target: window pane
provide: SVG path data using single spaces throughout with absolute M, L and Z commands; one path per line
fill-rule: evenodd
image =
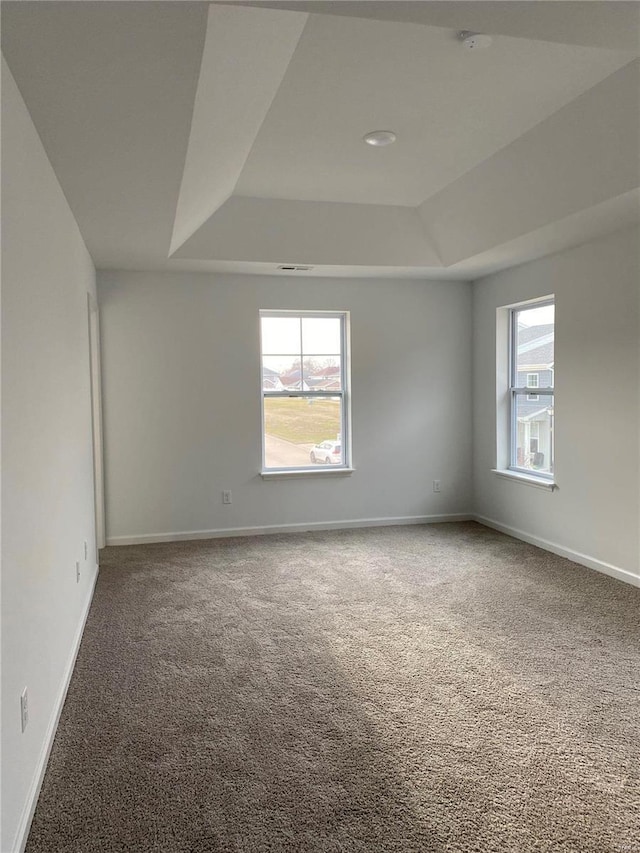
M 343 464 L 343 449 L 340 442 L 341 422 L 341 400 L 332 400 L 313 398 L 264 398 L 264 413 L 265 435 L 265 468 L 307 467 L 313 464 Z
M 290 356 L 266 356 L 262 358 L 263 391 L 302 390 L 301 381 L 301 360 Z
M 302 317 L 302 350 L 304 355 L 334 355 L 341 353 L 341 322 L 339 318 L 328 318 Z
M 517 376 L 513 378 L 513 384 L 518 387 L 532 386 L 528 380 L 528 374 L 533 373 L 537 374 L 537 387 L 554 387 L 554 304 L 545 306 L 528 308 L 517 310 L 514 315 L 516 346 L 516 368 Z
M 305 385 L 305 389 L 311 390 L 334 391 L 340 391 L 342 387 L 341 374 L 341 360 L 339 356 L 305 356 L 303 362 L 303 373 Z
M 554 401 L 552 395 L 539 395 L 537 400 L 533 401 L 529 399 L 530 395 L 522 394 L 515 394 L 514 398 L 515 416 L 515 437 L 516 443 L 513 464 L 518 467 L 541 473 L 553 473 L 554 441 Z
M 299 317 L 277 317 L 261 316 L 261 327 L 262 353 L 271 355 L 294 354 L 300 355 L 301 349 L 301 329 Z

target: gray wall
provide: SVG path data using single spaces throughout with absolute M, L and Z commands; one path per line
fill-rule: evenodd
M 2 411 L 2 831 L 0 849 L 9 852 L 21 841 L 55 724 L 96 573 L 95 558 L 87 293 L 95 294 L 94 269 L 76 225 L 9 70 L 3 62 L 2 75 Z M 28 686 L 30 723 L 23 734 L 20 725 L 20 693 Z M 80 583 L 76 583 L 75 561 L 81 565 Z M 88 560 L 84 560 L 84 540 L 88 542 Z
M 474 310 L 474 506 L 479 515 L 587 558 L 639 576 L 639 503 L 640 291 L 639 234 L 632 228 L 555 255 L 483 279 L 473 284 Z M 556 293 L 555 381 L 556 479 L 560 489 L 552 493 L 503 479 L 490 472 L 496 461 L 496 308 L 551 293 Z
M 469 512 L 471 495 L 471 291 L 467 283 L 320 279 L 188 274 L 105 272 L 99 274 L 102 337 L 107 527 L 108 542 L 202 531 L 222 531 L 380 519 L 402 519 Z M 350 310 L 351 324 L 354 474 L 350 476 L 267 481 L 260 478 L 261 436 L 258 312 L 260 308 Z M 233 491 L 233 505 L 222 506 L 221 490 Z M 442 480 L 442 493 L 433 494 L 432 479 Z

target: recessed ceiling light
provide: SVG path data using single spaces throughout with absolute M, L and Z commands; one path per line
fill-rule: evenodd
M 363 138 L 364 141 L 371 146 L 380 147 L 389 145 L 396 141 L 397 137 L 394 132 L 386 130 L 378 130 L 367 133 Z

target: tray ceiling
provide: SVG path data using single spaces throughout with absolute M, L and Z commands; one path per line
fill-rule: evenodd
M 527 244 L 527 259 L 579 240 L 580 226 L 610 231 L 637 219 L 639 94 L 638 45 L 638 5 L 624 2 L 329 3 L 53 2 L 6 2 L 2 5 L 3 51 L 98 267 L 237 269 L 273 272 L 273 263 L 313 264 L 315 275 L 367 270 L 386 275 L 473 277 L 490 268 L 525 259 L 516 247 Z M 458 29 L 480 29 L 493 37 L 490 49 L 465 51 L 457 35 Z M 368 148 L 361 136 L 374 129 L 392 129 L 399 139 L 388 148 Z

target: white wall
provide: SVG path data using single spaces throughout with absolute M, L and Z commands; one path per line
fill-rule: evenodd
M 467 283 L 320 279 L 192 274 L 105 272 L 99 274 L 102 334 L 107 542 L 180 533 L 384 518 L 409 518 L 467 512 L 470 507 L 471 459 L 471 291 Z M 264 481 L 259 475 L 261 460 L 258 313 L 260 308 L 351 310 L 354 475 L 348 476 Z M 233 505 L 222 506 L 221 490 L 233 491 Z M 432 492 L 432 479 L 442 480 L 442 494 Z
M 628 229 L 564 252 L 482 279 L 474 284 L 474 475 L 475 509 L 479 515 L 584 556 L 602 569 L 613 567 L 640 578 L 639 501 L 640 293 L 640 236 L 637 229 Z M 555 373 L 556 479 L 560 489 L 552 493 L 502 479 L 490 472 L 496 462 L 496 308 L 551 293 L 556 294 L 556 318 Z
M 7 66 L 2 66 L 2 417 L 2 823 L 0 850 L 10 853 L 22 842 L 77 641 L 96 574 L 95 549 L 87 307 L 87 292 L 95 293 L 95 272 L 77 227 Z M 26 685 L 29 693 L 29 724 L 21 734 L 19 696 Z M 75 560 L 81 564 L 81 582 L 76 583 Z M 83 541 L 88 541 L 89 559 L 85 562 Z

